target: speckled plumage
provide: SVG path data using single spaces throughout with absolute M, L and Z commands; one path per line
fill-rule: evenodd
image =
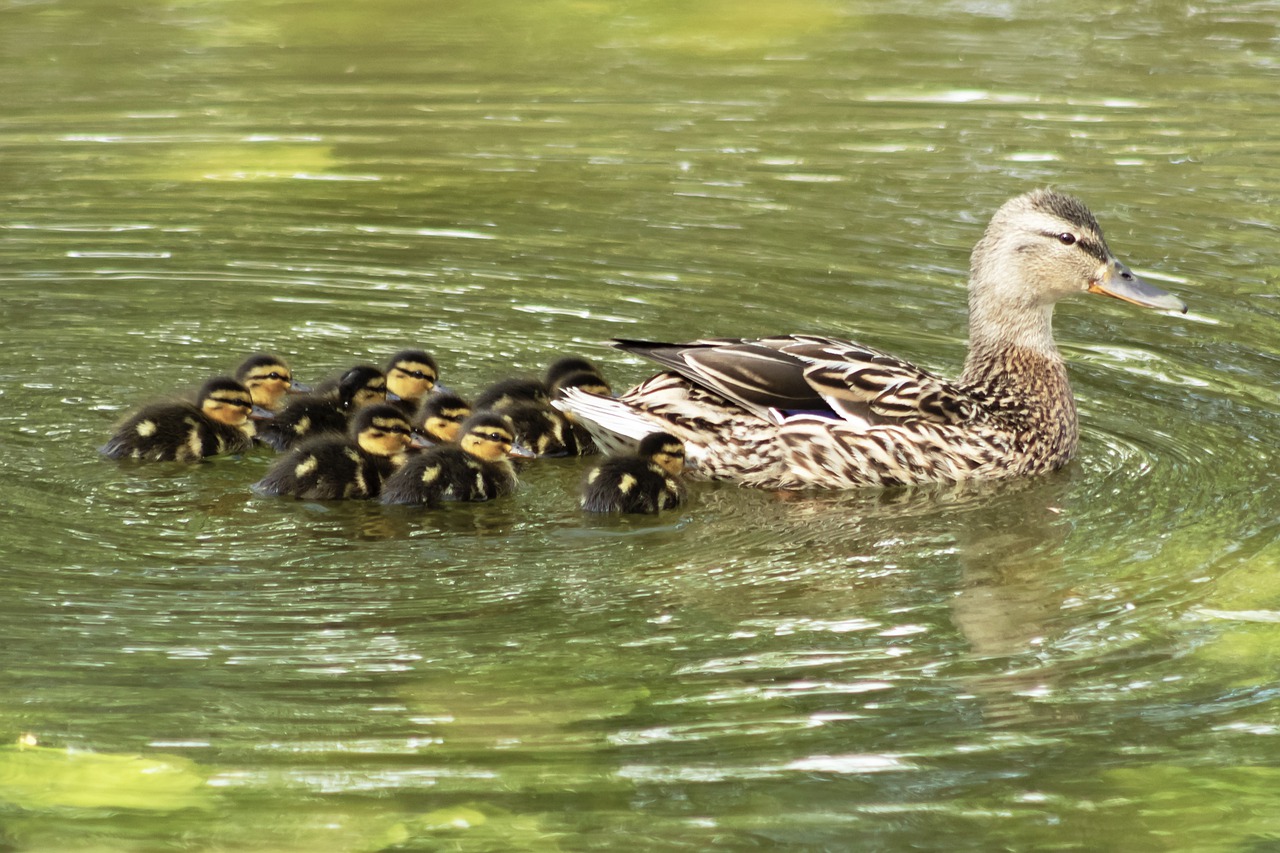
M 1181 301 L 1140 280 L 1112 255 L 1094 218 L 1079 200 L 1045 189 L 1012 198 L 997 211 L 973 253 L 969 291 L 970 343 L 963 376 L 951 382 L 884 352 L 847 341 L 799 334 L 755 340 L 717 339 L 678 344 L 620 340 L 614 346 L 652 359 L 668 369 L 614 399 L 568 390 L 556 405 L 575 415 L 607 450 L 627 446 L 653 430 L 666 429 L 685 442 L 692 469 L 702 476 L 770 488 L 847 488 L 1032 475 L 1060 468 L 1074 455 L 1078 440 L 1076 409 L 1065 366 L 1052 337 L 1052 309 L 1058 300 L 1077 293 L 1100 293 L 1148 307 L 1186 311 Z

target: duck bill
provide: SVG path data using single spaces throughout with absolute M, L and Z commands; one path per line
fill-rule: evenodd
M 249 417 L 253 420 L 271 420 L 275 418 L 275 413 L 261 406 L 255 404 L 251 409 Z
M 310 393 L 312 390 L 312 386 L 294 381 L 291 384 L 290 388 L 285 392 L 288 394 L 299 394 Z
M 519 444 L 514 444 L 508 454 L 512 458 L 536 458 L 536 453 L 523 445 Z
M 1110 296 L 1143 307 L 1187 313 L 1187 305 L 1179 298 L 1153 285 L 1132 273 L 1126 266 L 1114 260 L 1106 268 L 1100 279 L 1090 283 L 1088 292 Z

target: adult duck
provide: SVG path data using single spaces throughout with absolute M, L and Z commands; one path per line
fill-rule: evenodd
M 848 488 L 1033 475 L 1063 467 L 1075 453 L 1079 434 L 1076 409 L 1064 362 L 1052 337 L 1052 311 L 1058 300 L 1080 293 L 1103 294 L 1145 307 L 1186 312 L 1184 302 L 1137 277 L 1112 254 L 1093 215 L 1079 199 L 1050 190 L 1037 190 L 1011 199 L 998 209 L 972 254 L 969 287 L 969 348 L 962 376 L 952 382 L 889 354 L 856 343 L 818 336 L 794 335 L 753 340 L 717 339 L 678 344 L 617 340 L 614 347 L 651 358 L 667 369 L 614 399 L 570 389 L 556 404 L 587 425 L 605 450 L 633 444 L 649 432 L 666 430 L 684 442 L 693 473 L 766 488 Z

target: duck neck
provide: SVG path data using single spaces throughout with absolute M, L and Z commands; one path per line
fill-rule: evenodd
M 974 296 L 971 289 L 969 312 L 969 348 L 962 382 L 971 384 L 990 379 L 993 366 L 1008 364 L 1012 361 L 1032 360 L 1063 370 L 1063 361 L 1055 343 L 1052 330 L 1053 304 L 1038 304 L 1022 305 L 1007 303 L 996 305 Z

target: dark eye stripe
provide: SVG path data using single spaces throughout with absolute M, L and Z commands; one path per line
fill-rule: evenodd
M 435 374 L 414 370 L 409 370 L 398 366 L 393 369 L 412 378 L 420 380 L 429 380 L 434 382 L 436 378 Z

